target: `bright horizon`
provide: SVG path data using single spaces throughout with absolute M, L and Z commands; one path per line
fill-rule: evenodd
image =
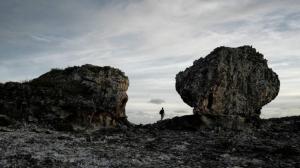
M 0 1 L 0 82 L 29 80 L 37 77 L 53 68 L 64 68 L 70 66 L 89 64 L 101 66 L 109 65 L 121 69 L 129 78 L 130 84 L 128 92 L 129 100 L 126 106 L 126 110 L 129 121 L 136 123 L 151 123 L 160 119 L 159 112 L 161 106 L 165 108 L 167 118 L 183 115 L 192 114 L 192 109 L 182 101 L 175 89 L 175 77 L 177 73 L 192 65 L 193 61 L 207 55 L 215 48 L 221 46 L 236 47 L 244 45 L 251 45 L 267 59 L 269 65 L 279 76 L 281 84 L 279 96 L 264 108 L 261 117 L 266 118 L 300 115 L 300 1 L 294 0 L 279 1 L 257 0 L 204 1 L 194 0 L 189 1 L 179 0 L 168 0 L 164 1 L 152 0 L 139 1 L 131 0 L 96 1 L 62 0 L 58 1 L 10 0 L 12 1 Z

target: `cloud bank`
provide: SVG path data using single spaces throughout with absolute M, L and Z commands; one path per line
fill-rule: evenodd
M 166 102 L 162 99 L 151 99 L 149 102 L 149 103 L 156 104 L 160 105 L 161 104 Z

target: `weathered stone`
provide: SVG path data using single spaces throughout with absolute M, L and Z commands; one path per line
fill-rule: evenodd
M 0 115 L 0 126 L 8 126 L 12 124 L 13 122 L 10 118 L 5 115 Z
M 263 55 L 259 53 L 253 48 L 249 46 L 244 46 L 236 48 L 222 47 L 217 48 L 206 57 L 195 61 L 192 66 L 181 72 L 176 75 L 176 89 L 185 103 L 194 108 L 194 114 L 232 115 L 236 115 L 250 119 L 251 118 L 259 118 L 261 107 L 273 100 L 278 95 L 280 83 L 277 74 L 270 69 L 267 64 L 267 60 L 263 58 Z
M 22 83 L 16 83 L 10 82 L 3 84 L 0 88 L 0 113 L 8 116 L 18 121 L 33 122 L 50 125 L 58 129 L 65 130 L 79 128 L 85 128 L 90 126 L 99 127 L 112 127 L 128 123 L 125 112 L 125 108 L 128 98 L 126 92 L 128 88 L 129 84 L 128 78 L 120 70 L 110 67 L 101 67 L 90 65 L 84 65 L 80 67 L 71 67 L 64 70 L 54 69 L 38 78 L 28 82 Z

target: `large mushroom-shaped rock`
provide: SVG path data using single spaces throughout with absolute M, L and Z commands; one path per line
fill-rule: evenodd
M 179 72 L 176 76 L 176 89 L 185 103 L 194 108 L 194 114 L 206 114 L 217 115 L 238 116 L 246 118 L 259 118 L 260 112 L 262 107 L 274 99 L 278 95 L 280 83 L 277 74 L 270 69 L 267 64 L 267 60 L 262 57 L 264 56 L 250 46 L 243 46 L 238 48 L 220 47 L 217 48 L 207 56 L 194 61 L 193 65 L 182 72 Z
M 65 129 L 86 128 L 91 126 L 95 127 L 113 127 L 119 125 L 128 124 L 125 112 L 125 108 L 128 98 L 126 92 L 129 85 L 128 77 L 120 70 L 107 66 L 101 67 L 90 65 L 84 65 L 80 67 L 70 67 L 63 70 L 58 69 L 54 69 L 38 78 L 28 82 L 20 83 L 9 82 L 0 85 L 0 114 L 17 121 L 38 123 L 51 126 L 58 129 Z

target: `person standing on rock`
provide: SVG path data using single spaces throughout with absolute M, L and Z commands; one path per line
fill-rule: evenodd
M 165 114 L 164 109 L 165 108 L 162 108 L 159 113 L 161 116 L 161 120 L 163 120 Z

